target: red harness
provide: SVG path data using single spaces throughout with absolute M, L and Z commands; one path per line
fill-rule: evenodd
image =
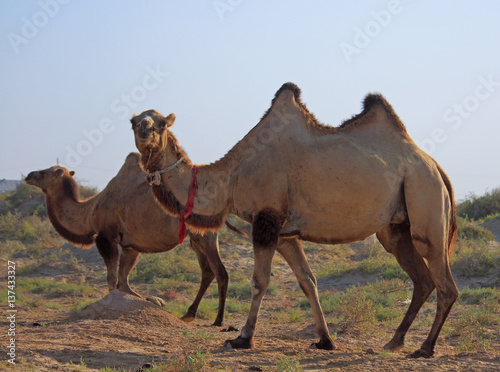
M 180 224 L 179 229 L 179 245 L 184 241 L 186 234 L 186 228 L 185 221 L 191 213 L 194 205 L 194 200 L 197 195 L 198 191 L 198 184 L 196 176 L 198 172 L 198 168 L 195 166 L 192 167 L 193 172 L 192 173 L 192 177 L 188 194 L 188 199 L 184 210 L 180 216 L 179 219 Z

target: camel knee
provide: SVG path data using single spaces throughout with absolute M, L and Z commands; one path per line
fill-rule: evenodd
M 267 289 L 269 285 L 270 281 L 269 279 L 265 280 L 257 280 L 256 278 L 252 278 L 251 281 L 251 289 L 252 297 L 262 297 Z
M 458 289 L 454 283 L 451 283 L 454 285 L 450 285 L 445 288 L 438 291 L 438 299 L 441 299 L 445 307 L 451 306 L 457 299 L 459 295 Z

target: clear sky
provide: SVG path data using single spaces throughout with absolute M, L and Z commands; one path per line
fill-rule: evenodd
M 0 178 L 17 179 L 33 170 L 45 168 L 58 163 L 76 171 L 76 177 L 82 184 L 102 189 L 117 172 L 129 152 L 136 151 L 129 121 L 131 115 L 152 108 L 164 114 L 175 113 L 177 118 L 173 130 L 194 163 L 209 163 L 221 157 L 254 126 L 268 108 L 276 90 L 285 82 L 292 81 L 301 88 L 303 100 L 320 121 L 334 126 L 360 112 L 362 99 L 368 92 L 381 92 L 392 105 L 414 140 L 440 163 L 451 178 L 458 200 L 472 192 L 479 195 L 500 185 L 500 2 L 492 0 L 402 1 L 278 1 L 256 0 L 144 1 L 118 0 L 111 1 L 42 0 L 3 2 L 0 14 L 0 108 L 2 113 L 0 143 Z

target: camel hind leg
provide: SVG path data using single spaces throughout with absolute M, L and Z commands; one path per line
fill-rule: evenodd
M 190 239 L 191 245 L 197 256 L 202 273 L 202 277 L 199 290 L 195 299 L 188 309 L 186 313 L 181 319 L 186 322 L 194 321 L 200 302 L 214 278 L 216 278 L 218 286 L 219 304 L 218 313 L 213 325 L 218 326 L 222 326 L 223 322 L 225 303 L 227 295 L 228 281 L 229 281 L 227 272 L 220 258 L 218 247 L 217 233 L 208 232 L 204 235 L 190 234 Z
M 428 358 L 433 356 L 435 345 L 441 329 L 452 307 L 458 296 L 458 290 L 452 276 L 449 264 L 449 241 L 450 223 L 451 197 L 437 170 L 433 177 L 409 177 L 404 184 L 406 204 L 410 223 L 411 240 L 417 252 L 426 259 L 430 275 L 437 291 L 437 306 L 435 318 L 428 336 L 419 350 L 409 356 L 415 358 L 424 357 Z
M 404 347 L 404 339 L 407 332 L 419 311 L 435 287 L 430 274 L 429 270 L 424 261 L 413 245 L 409 226 L 404 224 L 398 225 L 392 224 L 387 226 L 382 230 L 377 233 L 377 237 L 380 242 L 388 252 L 394 255 L 400 265 L 409 276 L 413 283 L 413 293 L 410 305 L 401 323 L 395 332 L 394 336 L 384 347 L 384 349 L 394 351 Z
M 278 246 L 278 252 L 283 256 L 294 273 L 296 277 L 300 287 L 306 296 L 310 303 L 320 341 L 311 345 L 311 347 L 322 349 L 331 350 L 335 349 L 335 345 L 329 334 L 324 315 L 319 302 L 319 298 L 317 288 L 317 281 L 310 268 L 301 243 L 298 239 L 280 239 Z

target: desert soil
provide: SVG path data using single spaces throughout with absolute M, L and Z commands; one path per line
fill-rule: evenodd
M 392 336 L 393 329 L 381 329 L 371 335 L 338 334 L 336 340 L 337 349 L 332 351 L 309 349 L 309 345 L 318 340 L 312 318 L 302 322 L 280 324 L 271 311 L 286 302 L 282 296 L 265 296 L 260 314 L 256 338 L 256 348 L 251 350 L 234 350 L 223 347 L 224 340 L 237 337 L 238 332 L 221 332 L 221 328 L 211 326 L 212 320 L 196 320 L 188 325 L 152 303 L 115 291 L 108 293 L 104 283 L 97 287 L 103 298 L 77 313 L 68 313 L 68 298 L 62 297 L 49 300 L 61 304 L 60 309 L 37 308 L 19 305 L 17 315 L 16 358 L 26 360 L 29 364 L 17 365 L 16 370 L 24 370 L 34 365 L 36 371 L 72 371 L 95 370 L 107 367 L 124 368 L 136 371 L 146 364 L 184 357 L 193 353 L 197 348 L 210 353 L 210 367 L 236 371 L 275 371 L 276 362 L 285 358 L 298 359 L 304 371 L 500 371 L 499 336 L 493 342 L 494 351 L 487 353 L 468 353 L 456 354 L 454 347 L 458 340 L 448 337 L 439 337 L 434 359 L 406 359 L 407 354 L 417 349 L 425 338 L 428 327 L 411 328 L 407 336 L 406 345 L 402 350 L 392 353 L 383 352 L 382 347 Z M 72 249 L 87 272 L 75 272 L 73 264 L 65 262 L 51 262 L 30 275 L 52 278 L 56 281 L 81 282 L 96 275 L 97 270 L 103 270 L 103 263 L 95 247 L 90 250 Z M 299 294 L 294 276 L 281 258 L 277 259 L 273 268 L 273 282 L 281 289 L 289 290 Z M 253 265 L 251 248 L 240 246 L 231 248 L 222 246 L 221 250 L 238 250 L 239 259 L 224 258 L 227 268 L 245 268 L 245 273 L 251 273 Z M 372 279 L 354 277 L 319 282 L 320 290 L 340 288 Z M 224 326 L 242 327 L 246 319 L 246 314 L 227 314 Z M 6 360 L 7 323 L 3 320 L 0 341 L 3 347 L 0 360 Z M 143 295 L 155 294 L 152 285 L 137 285 L 131 285 Z M 6 304 L 1 303 L 1 314 L 7 314 Z M 498 336 L 500 332 L 496 329 L 491 331 Z M 87 369 L 82 368 L 82 360 Z M 0 272 L 3 279 L 6 273 Z M 32 294 L 39 297 L 45 294 Z M 458 316 L 452 311 L 451 316 Z

